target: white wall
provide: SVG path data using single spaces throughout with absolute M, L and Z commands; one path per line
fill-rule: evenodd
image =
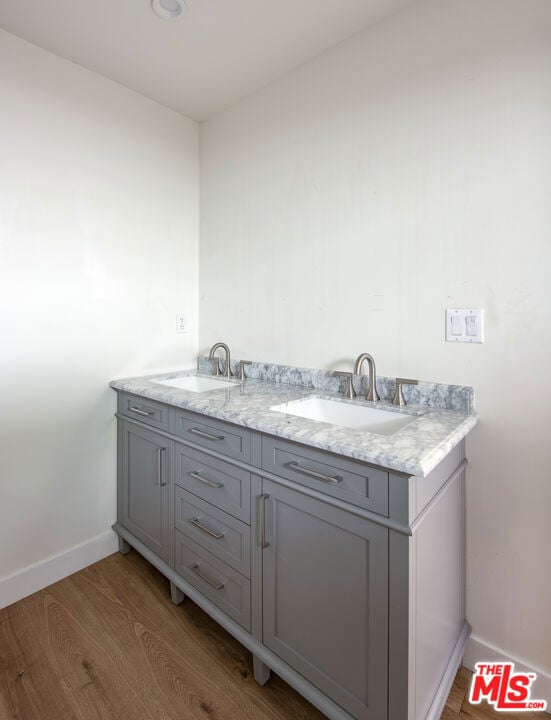
M 229 343 L 234 357 L 315 367 L 348 369 L 361 351 L 374 353 L 380 373 L 475 386 L 480 422 L 468 444 L 468 616 L 477 637 L 551 672 L 551 563 L 551 502 L 549 422 L 551 337 L 551 4 L 546 0 L 432 0 L 418 3 L 362 33 L 206 123 L 201 131 L 200 349 L 219 339 Z M 445 307 L 482 306 L 486 312 L 486 344 L 479 346 L 445 344 L 443 337 Z
M 198 249 L 198 126 L 193 122 L 111 82 L 0 31 L 0 581 L 32 564 L 103 535 L 115 519 L 115 393 L 106 386 L 111 378 L 193 365 L 197 351 Z M 193 330 L 188 336 L 175 334 L 175 312 L 187 311 Z

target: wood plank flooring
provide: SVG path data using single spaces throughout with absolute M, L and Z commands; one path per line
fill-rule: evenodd
M 179 607 L 171 604 L 168 581 L 135 551 L 125 556 L 116 554 L 0 611 L 0 720 L 324 720 L 324 716 L 275 675 L 263 689 L 253 679 L 251 654 L 188 599 Z M 471 674 L 463 668 L 458 674 L 441 720 L 508 720 L 513 717 L 542 720 L 542 714 L 495 714 L 486 706 L 472 707 L 466 699 Z

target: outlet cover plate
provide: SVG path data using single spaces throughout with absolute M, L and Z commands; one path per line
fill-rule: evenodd
M 188 326 L 186 316 L 184 313 L 176 313 L 176 332 L 179 334 L 184 334 L 188 333 Z

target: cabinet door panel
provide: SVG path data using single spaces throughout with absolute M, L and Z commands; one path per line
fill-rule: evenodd
M 250 431 L 242 427 L 202 415 L 171 407 L 169 418 L 169 426 L 172 433 L 181 437 L 188 441 L 224 455 L 246 462 L 250 461 L 251 435 Z
M 183 534 L 190 538 L 242 574 L 250 579 L 250 538 L 251 530 L 249 526 L 175 485 L 175 527 Z
M 119 393 L 118 398 L 118 411 L 122 414 L 146 424 L 153 426 L 161 430 L 168 430 L 168 425 L 169 411 L 168 406 L 151 399 L 125 393 Z
M 373 720 L 386 717 L 387 696 L 388 614 L 388 529 L 293 490 L 264 479 L 266 538 L 263 561 L 263 641 L 268 647 L 359 720 Z
M 175 535 L 175 570 L 185 579 L 198 589 L 211 601 L 249 632 L 251 625 L 251 618 L 250 581 L 214 556 L 192 540 L 176 530 Z
M 179 486 L 246 523 L 250 523 L 250 473 L 202 452 L 177 443 L 175 447 L 175 483 Z
M 262 436 L 262 469 L 327 494 L 382 515 L 388 516 L 388 472 L 354 460 L 336 456 L 326 451 L 308 447 L 290 441 L 268 436 Z
M 169 473 L 168 440 L 157 434 L 129 423 L 123 422 L 122 459 L 122 524 L 162 559 L 168 561 L 169 540 L 168 535 L 168 491 Z

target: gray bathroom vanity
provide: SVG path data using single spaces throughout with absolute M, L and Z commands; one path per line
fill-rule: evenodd
M 132 546 L 170 579 L 173 602 L 180 603 L 187 595 L 253 652 L 255 677 L 263 685 L 274 670 L 332 720 L 438 720 L 460 662 L 469 630 L 464 613 L 464 438 L 476 422 L 470 406 L 448 409 L 419 404 L 391 410 L 406 423 L 401 429 L 383 434 L 333 425 L 285 412 L 311 397 L 372 407 L 360 399 L 344 401 L 326 385 L 341 382 L 328 372 L 321 387 L 266 381 L 261 365 L 252 379 L 195 392 L 168 385 L 171 377 L 121 380 L 110 384 L 118 391 L 118 518 L 115 527 L 123 553 Z

